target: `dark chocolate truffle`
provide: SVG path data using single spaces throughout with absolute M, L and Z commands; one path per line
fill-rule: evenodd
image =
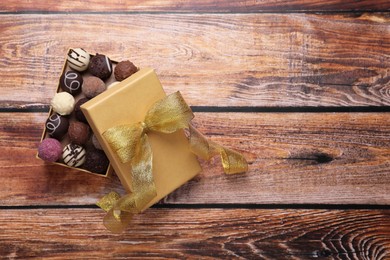
M 74 110 L 75 116 L 78 120 L 87 124 L 88 124 L 88 122 L 85 116 L 82 111 L 81 112 L 80 106 L 90 100 L 87 98 L 82 98 L 84 99 L 80 99 L 75 105 Z
M 54 113 L 47 119 L 46 124 L 46 129 L 48 133 L 50 136 L 59 140 L 67 133 L 69 125 L 69 123 L 68 119 L 55 113 Z
M 110 59 L 106 56 L 98 53 L 93 57 L 91 58 L 89 66 L 89 71 L 91 74 L 104 80 L 110 77 L 112 73 L 112 63 Z
M 85 158 L 86 153 L 85 149 L 81 146 L 74 144 L 69 144 L 63 149 L 62 154 L 62 158 L 65 164 L 72 167 L 78 167 L 82 165 L 85 161 L 86 156 Z
M 74 96 L 79 94 L 81 91 L 83 80 L 81 74 L 75 71 L 68 71 L 64 73 L 63 73 L 60 78 L 60 87 L 65 91 L 69 93 Z
M 92 98 L 105 91 L 106 89 L 105 83 L 99 78 L 97 77 L 91 76 L 86 78 L 85 77 L 84 82 L 82 88 L 82 90 L 84 94 L 87 98 Z
M 46 161 L 53 162 L 57 161 L 61 156 L 62 152 L 62 147 L 61 143 L 57 140 L 52 138 L 45 138 L 40 144 L 38 148 L 38 156 L 42 159 Z
M 82 145 L 86 143 L 88 141 L 89 137 L 89 126 L 84 123 L 76 121 L 72 122 L 71 121 L 68 130 L 68 135 L 71 142 L 75 144 Z
M 128 60 L 127 61 L 123 61 L 119 62 L 115 68 L 114 73 L 115 77 L 117 81 L 121 81 L 125 79 L 135 73 L 138 69 L 133 63 Z
M 103 174 L 105 174 L 107 170 L 109 163 L 109 161 L 104 152 L 99 150 L 88 150 L 85 161 L 83 167 L 85 169 L 94 173 Z

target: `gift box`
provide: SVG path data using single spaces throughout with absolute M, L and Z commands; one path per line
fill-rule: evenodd
M 131 175 L 131 162 L 123 163 L 103 136 L 103 133 L 114 126 L 127 124 L 129 125 L 136 124 L 143 121 L 147 112 L 153 104 L 165 97 L 166 95 L 156 74 L 152 68 L 143 68 L 128 78 L 89 101 L 83 104 L 81 108 L 98 140 L 109 159 L 113 168 L 118 176 L 122 184 L 129 193 L 133 192 L 133 181 Z M 154 182 L 156 191 L 156 195 L 142 210 L 146 209 L 176 189 L 199 173 L 201 169 L 195 155 L 190 151 L 188 140 L 183 130 L 178 131 L 168 134 L 149 131 L 147 135 L 152 149 L 152 169 Z
M 102 176 L 108 176 L 114 169 L 127 193 L 122 196 L 114 191 L 106 195 L 96 204 L 107 212 L 104 221 L 105 226 L 113 232 L 122 232 L 135 214 L 140 213 L 154 204 L 198 174 L 201 170 L 197 157 L 207 160 L 217 155 L 221 156 L 221 161 L 225 174 L 233 174 L 246 171 L 248 166 L 244 157 L 238 153 L 208 140 L 190 124 L 194 115 L 179 92 L 166 95 L 154 70 L 150 68 L 139 69 L 133 66 L 132 74 L 123 80 L 83 104 L 80 108 L 99 144 L 110 162 L 106 174 L 96 174 Z M 115 80 L 114 73 L 104 82 L 108 86 Z M 66 60 L 61 74 L 70 69 Z M 65 137 L 61 142 L 63 146 L 70 142 L 69 138 Z M 42 136 L 42 140 L 49 136 L 45 128 Z M 109 60 L 103 55 L 103 64 L 108 64 Z M 60 160 L 54 163 L 69 167 Z M 84 97 L 82 93 L 76 97 L 76 101 Z M 89 72 L 83 72 L 83 77 L 90 76 Z M 118 62 L 113 61 L 113 71 Z M 59 84 L 56 92 L 62 92 Z M 72 114 L 68 120 L 76 120 Z M 55 112 L 50 108 L 49 116 Z M 93 160 L 99 165 L 99 158 Z M 80 168 L 76 168 L 81 171 L 90 172 Z M 117 65 L 130 64 L 128 62 Z

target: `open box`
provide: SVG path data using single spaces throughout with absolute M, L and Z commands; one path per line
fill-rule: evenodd
M 112 174 L 113 170 L 110 164 L 105 174 L 95 173 L 79 167 L 73 167 L 66 165 L 60 157 L 59 161 L 54 162 L 50 162 L 50 163 L 73 169 L 77 169 L 77 170 L 98 176 L 107 177 Z M 60 74 L 57 82 L 57 86 L 56 93 L 63 92 L 61 88 L 59 83 L 61 74 L 62 76 L 66 71 L 73 70 L 69 67 L 66 56 L 65 60 Z M 67 133 L 60 141 L 63 148 L 70 143 Z M 107 88 L 107 86 L 116 81 L 113 73 L 108 79 L 104 81 Z M 41 137 L 40 142 L 44 139 L 50 137 L 45 126 Z M 86 97 L 82 92 L 74 97 L 76 103 L 81 99 Z M 67 116 L 70 122 L 78 120 L 75 117 L 74 112 L 72 112 L 71 115 Z M 93 76 L 87 71 L 80 73 L 84 79 L 89 76 Z M 50 108 L 47 118 L 48 118 L 55 113 L 51 107 Z M 113 70 L 118 62 L 111 60 L 112 62 Z M 89 141 L 87 145 L 92 147 L 91 141 Z M 37 152 L 36 158 L 41 159 Z M 89 55 L 92 57 L 95 55 Z
M 156 74 L 153 69 L 147 68 L 143 68 L 124 80 L 85 103 L 80 107 L 86 118 L 90 127 L 98 140 L 109 160 L 110 164 L 105 175 L 93 173 L 81 168 L 75 168 L 75 169 L 100 176 L 108 176 L 114 169 L 124 187 L 128 192 L 132 192 L 131 163 L 122 163 L 103 137 L 102 133 L 114 125 L 126 123 L 137 123 L 142 121 L 148 109 L 157 101 L 165 97 L 166 95 Z M 190 150 L 188 140 L 183 130 L 180 130 L 171 134 L 166 134 L 150 132 L 148 135 L 152 149 L 153 157 L 153 176 L 156 187 L 157 196 L 149 203 L 145 209 L 158 201 L 191 179 L 201 171 L 201 168 L 196 157 Z M 116 80 L 113 73 L 105 82 L 107 86 Z M 65 60 L 61 75 L 66 71 L 70 69 Z M 69 144 L 69 139 L 66 137 L 60 142 L 64 145 Z M 65 167 L 72 168 L 60 161 L 53 163 Z M 45 129 L 42 135 L 41 141 L 49 135 Z M 76 101 L 83 98 L 83 93 L 75 97 Z M 90 76 L 88 72 L 82 73 L 83 77 Z M 63 91 L 58 84 L 57 92 Z M 53 110 L 50 109 L 48 117 L 53 114 Z M 76 120 L 72 114 L 69 120 Z M 113 71 L 117 63 L 113 61 Z

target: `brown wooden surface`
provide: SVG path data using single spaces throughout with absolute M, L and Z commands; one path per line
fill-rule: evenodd
M 208 1 L 61 1 L 24 1 L 13 0 L 0 2 L 0 182 L 0 259 L 38 258 L 53 259 L 129 258 L 234 259 L 390 259 L 390 253 L 390 86 L 390 4 L 386 1 Z M 203 172 L 164 199 L 160 204 L 135 217 L 130 228 L 120 235 L 111 234 L 101 225 L 104 212 L 92 205 L 103 195 L 113 190 L 124 192 L 116 176 L 102 178 L 47 164 L 34 158 L 51 97 L 55 91 L 65 52 L 69 47 L 79 47 L 105 54 L 116 60 L 129 59 L 139 66 L 155 68 L 167 92 L 181 91 L 187 101 L 197 111 L 194 125 L 212 140 L 242 152 L 250 162 L 248 173 L 235 176 L 224 176 L 218 158 L 202 163 Z
M 387 113 L 221 113 L 197 113 L 193 124 L 210 139 L 228 147 L 237 147 L 247 158 L 250 164 L 249 172 L 242 176 L 223 176 L 218 157 L 211 162 L 202 162 L 204 170 L 198 177 L 167 197 L 165 203 L 184 204 L 236 203 L 251 204 L 296 204 L 390 204 L 390 177 L 389 173 L 390 161 L 390 119 Z M 6 156 L 0 157 L 1 166 L 0 174 L 5 180 L 6 193 L 0 194 L 0 199 L 3 205 L 41 205 L 92 204 L 112 188 L 124 192 L 116 176 L 110 179 L 93 176 L 53 165 L 49 166 L 43 162 L 34 158 L 44 122 L 46 118 L 46 113 L 0 113 L 0 131 L 1 149 Z
M 356 16 L 352 14 L 323 15 L 313 14 L 172 14 L 107 15 L 103 14 L 90 15 L 68 14 L 46 15 L 39 14 L 17 15 L 2 15 L 0 43 L 1 66 L 7 68 L 0 71 L 2 82 L 2 107 L 33 108 L 47 106 L 54 92 L 62 66 L 64 53 L 70 46 L 85 46 L 86 50 L 104 52 L 117 61 L 128 57 L 141 67 L 151 67 L 156 69 L 167 92 L 181 91 L 189 103 L 194 106 L 300 107 L 309 106 L 389 106 L 390 62 L 390 18 L 388 14 L 367 13 Z M 96 32 L 107 37 L 96 37 Z
M 37 0 L 33 2 L 28 1 L 8 0 L 0 3 L 0 11 L 5 12 L 50 11 L 63 12 L 79 11 L 106 12 L 212 12 L 268 12 L 321 11 L 379 11 L 390 10 L 390 3 L 386 0 L 378 0 L 374 1 L 370 0 L 331 0 L 327 1 L 309 0 L 293 0 L 263 1 L 244 0 L 238 1 L 212 0 L 214 1 L 206 0 L 154 1 L 136 0 L 122 1 L 118 0 L 108 1 L 101 0 L 75 1 L 58 0 L 54 1 Z
M 149 259 L 165 258 L 188 259 L 213 259 L 217 258 L 272 259 L 388 259 L 390 244 L 390 210 L 270 210 L 248 209 L 151 209 L 142 215 L 136 216 L 128 233 L 119 235 L 108 234 L 101 224 L 102 212 L 96 209 L 39 209 L 35 210 L 0 210 L 0 249 L 5 257 L 14 258 L 38 257 L 48 259 L 68 258 L 87 259 L 97 258 L 114 259 L 134 258 Z

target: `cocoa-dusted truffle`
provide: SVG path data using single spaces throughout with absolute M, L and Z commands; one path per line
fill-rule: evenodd
M 61 89 L 69 93 L 74 96 L 79 94 L 81 91 L 82 86 L 83 82 L 83 78 L 82 78 L 81 74 L 75 71 L 67 71 L 61 75 L 60 80 L 60 85 Z
M 54 113 L 47 119 L 46 124 L 46 129 L 49 135 L 54 138 L 59 140 L 67 133 L 69 125 L 69 120 L 66 118 L 55 113 Z
M 133 63 L 128 60 L 124 61 L 119 62 L 115 68 L 114 73 L 115 77 L 117 81 L 121 81 L 125 79 L 135 73 L 138 69 Z
M 110 59 L 106 56 L 98 53 L 93 57 L 91 59 L 89 65 L 89 71 L 91 74 L 104 80 L 110 77 L 112 73 L 112 63 Z
M 46 161 L 53 162 L 57 161 L 61 156 L 62 152 L 62 148 L 61 143 L 57 140 L 53 138 L 45 138 L 40 144 L 38 148 L 38 156 L 42 159 Z
M 71 142 L 75 144 L 82 145 L 86 143 L 88 141 L 89 137 L 89 130 L 90 132 L 89 126 L 84 123 L 76 121 L 70 123 L 68 131 L 68 135 Z
M 106 90 L 106 87 L 104 82 L 99 78 L 97 77 L 92 76 L 85 78 L 84 81 L 82 88 L 82 90 L 84 94 L 87 98 L 92 98 L 98 95 Z
M 85 161 L 85 157 L 86 153 L 85 149 L 81 146 L 74 144 L 70 143 L 72 144 L 69 144 L 63 149 L 62 154 L 62 158 L 65 164 L 72 167 L 78 167 L 82 165 Z
M 103 151 L 97 150 L 88 150 L 83 167 L 85 169 L 94 173 L 105 174 L 107 170 L 109 163 L 109 161 Z
M 88 122 L 85 116 L 82 112 L 80 108 L 80 106 L 90 100 L 87 98 L 82 98 L 75 104 L 74 111 L 75 117 L 80 121 L 88 124 Z

